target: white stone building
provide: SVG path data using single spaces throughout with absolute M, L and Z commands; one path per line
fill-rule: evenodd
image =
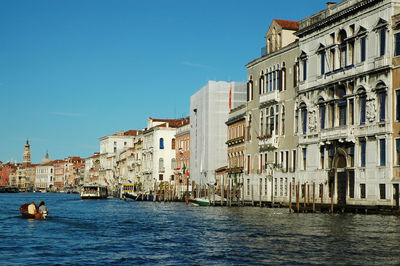
M 53 188 L 54 186 L 54 168 L 49 157 L 48 153 L 46 153 L 46 157 L 42 160 L 41 165 L 37 165 L 36 169 L 35 188 L 38 190 L 45 191 Z
M 111 191 L 116 190 L 118 185 L 118 177 L 116 173 L 117 162 L 119 153 L 128 148 L 133 147 L 135 138 L 138 135 L 139 131 L 135 130 L 130 130 L 125 132 L 123 131 L 113 134 L 115 135 L 105 136 L 100 138 L 100 167 L 99 176 L 101 185 L 107 185 Z
M 142 170 L 143 190 L 144 192 L 148 193 L 154 190 L 154 184 L 169 183 L 174 180 L 174 168 L 176 167 L 175 150 L 176 141 L 175 139 L 176 129 L 183 124 L 184 119 L 154 119 L 150 117 L 148 120 L 147 130 L 146 128 L 143 133 L 142 165 L 141 170 Z
M 246 84 L 241 82 L 209 81 L 204 87 L 191 96 L 190 111 L 191 130 L 190 131 L 190 180 L 202 185 L 215 183 L 215 170 L 220 167 L 227 165 L 227 147 L 225 143 L 227 140 L 227 129 L 225 123 L 228 119 L 230 108 L 234 108 L 246 102 Z
M 333 194 L 334 203 L 341 207 L 364 205 L 393 205 L 393 190 L 391 185 L 393 160 L 392 128 L 393 128 L 391 60 L 394 54 L 393 42 L 392 15 L 399 12 L 400 0 L 345 0 L 337 4 L 331 4 L 324 10 L 300 21 L 300 29 L 295 33 L 299 38 L 300 56 L 298 60 L 299 80 L 298 93 L 296 101 L 296 121 L 299 139 L 298 158 L 298 166 L 296 173 L 296 183 L 301 185 L 301 197 L 305 196 L 310 185 L 315 182 L 317 198 L 324 199 L 328 203 Z

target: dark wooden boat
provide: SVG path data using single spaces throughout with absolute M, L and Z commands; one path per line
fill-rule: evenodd
M 22 205 L 21 205 L 19 209 L 23 217 L 27 218 L 38 219 L 46 219 L 47 214 L 43 215 L 41 212 L 40 214 L 38 208 L 35 204 L 37 213 L 35 214 L 29 214 L 28 211 L 28 206 L 32 203 L 27 203 Z

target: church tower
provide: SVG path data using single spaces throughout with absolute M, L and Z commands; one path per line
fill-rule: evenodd
M 23 164 L 27 165 L 31 164 L 31 157 L 29 141 L 27 139 L 25 146 L 23 156 Z

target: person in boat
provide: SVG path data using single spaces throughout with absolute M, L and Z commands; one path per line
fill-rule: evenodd
M 32 203 L 28 205 L 28 213 L 33 215 L 37 213 L 37 208 L 34 202 L 32 202 Z
M 43 214 L 44 213 L 48 213 L 48 209 L 47 206 L 46 206 L 44 201 L 40 200 L 39 205 L 39 213 Z

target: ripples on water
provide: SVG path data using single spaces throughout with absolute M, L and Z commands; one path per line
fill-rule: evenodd
M 179 264 L 214 265 L 235 264 L 317 264 L 400 265 L 400 217 L 372 215 L 289 214 L 287 209 L 273 209 L 253 207 L 232 208 L 187 206 L 181 203 L 164 203 L 121 201 L 117 199 L 82 201 L 78 195 L 64 194 L 37 194 L 19 193 L 17 194 L 0 194 L 0 199 L 3 205 L 3 211 L 0 215 L 0 261 L 1 265 L 10 264 L 150 264 L 175 265 Z M 18 209 L 22 203 L 43 199 L 50 210 L 49 219 L 44 221 L 21 218 Z

